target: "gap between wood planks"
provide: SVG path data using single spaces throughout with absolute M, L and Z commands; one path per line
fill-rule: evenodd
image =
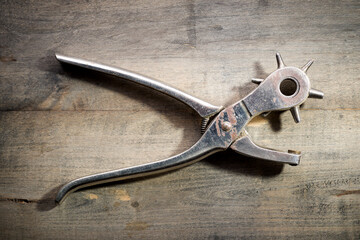
M 53 199 L 35 199 L 17 198 L 7 198 L 1 197 L 0 200 L 2 202 L 12 202 L 22 204 L 30 204 L 34 203 L 38 204 L 47 203 L 52 201 L 56 201 Z M 360 189 L 358 190 L 340 190 L 336 191 L 336 194 L 333 194 L 334 196 L 339 197 L 347 195 L 356 194 L 360 194 Z
M 146 110 L 142 109 L 136 110 L 129 110 L 123 109 L 125 110 L 117 109 L 108 109 L 110 110 L 104 109 L 97 109 L 77 110 L 57 110 L 45 109 L 43 110 L 39 109 L 35 109 L 33 110 L 0 110 L 0 112 L 128 112 L 126 111 L 131 112 L 135 111 L 138 112 L 142 112 L 140 111 L 146 112 L 155 111 L 153 110 Z M 360 109 L 360 108 L 338 108 L 330 109 L 332 108 L 327 109 L 319 108 L 310 108 L 308 109 L 301 109 L 301 111 L 359 111 Z

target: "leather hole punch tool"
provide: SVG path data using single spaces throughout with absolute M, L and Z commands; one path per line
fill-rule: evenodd
M 278 68 L 265 79 L 251 79 L 259 86 L 241 100 L 227 107 L 215 106 L 158 81 L 123 69 L 108 66 L 84 60 L 56 54 L 56 58 L 61 62 L 113 75 L 148 87 L 168 95 L 188 105 L 203 118 L 202 127 L 202 136 L 194 145 L 184 152 L 166 159 L 147 164 L 86 176 L 72 181 L 66 184 L 61 188 L 56 197 L 56 202 L 61 203 L 69 193 L 82 188 L 104 183 L 134 178 L 169 171 L 192 164 L 216 152 L 224 151 L 229 148 L 241 154 L 261 159 L 294 165 L 298 165 L 300 160 L 300 152 L 293 151 L 285 152 L 264 148 L 256 145 L 251 139 L 245 129 L 250 120 L 258 115 L 276 111 L 290 110 L 295 122 L 300 122 L 299 107 L 307 98 L 323 98 L 323 92 L 311 88 L 309 79 L 306 72 L 313 63 L 312 59 L 301 68 L 286 66 L 278 52 L 276 56 Z

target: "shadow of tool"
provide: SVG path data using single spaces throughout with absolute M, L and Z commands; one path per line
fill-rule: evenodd
M 49 211 L 57 206 L 57 205 L 54 199 L 57 193 L 60 189 L 63 186 L 61 185 L 58 186 L 54 188 L 49 191 L 44 195 L 42 197 L 37 203 L 37 207 L 36 205 L 37 210 L 42 212 L 45 211 Z
M 284 165 L 277 163 L 248 157 L 241 155 L 229 150 L 227 151 L 216 153 L 208 157 L 204 160 L 205 164 L 231 172 L 233 172 L 237 174 L 255 176 L 260 176 L 264 178 L 270 178 L 280 174 L 282 172 Z M 178 171 L 182 171 L 185 169 L 181 168 L 180 169 L 172 170 L 165 172 L 143 177 L 100 184 L 94 186 L 82 188 L 80 191 L 91 189 L 99 189 L 105 187 L 116 186 L 120 184 L 128 184 L 137 183 L 168 174 Z M 61 186 L 54 188 L 44 195 L 41 200 L 37 204 L 38 211 L 49 211 L 56 207 L 57 205 L 54 200 L 57 193 L 60 190 Z M 93 201 L 90 199 L 86 199 L 82 197 L 78 197 L 72 198 L 70 194 L 69 199 L 72 208 L 76 208 L 82 206 L 91 204 Z
M 284 164 L 266 160 L 253 158 L 236 153 L 232 151 L 228 150 L 229 151 L 220 152 L 206 158 L 206 163 L 212 166 L 216 166 L 218 168 L 224 169 L 224 170 L 238 174 L 254 176 L 261 176 L 267 178 L 273 177 L 280 174 L 284 168 Z
M 142 104 L 146 104 L 154 110 L 159 112 L 163 114 L 164 112 L 186 112 L 196 115 L 191 109 L 182 103 L 177 100 L 162 93 L 141 85 L 125 79 L 103 73 L 88 69 L 63 63 L 60 64 L 64 72 L 68 77 L 89 83 L 101 88 L 104 88 L 118 93 L 134 100 Z M 172 114 L 164 114 L 167 117 Z M 177 122 L 173 122 L 175 126 Z M 126 109 L 126 106 L 123 107 Z

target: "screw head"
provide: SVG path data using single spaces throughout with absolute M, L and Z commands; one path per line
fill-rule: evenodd
M 226 132 L 230 130 L 232 127 L 231 123 L 226 121 L 222 123 L 221 126 L 222 130 L 226 131 Z

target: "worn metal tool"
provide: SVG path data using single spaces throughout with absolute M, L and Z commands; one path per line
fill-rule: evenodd
M 226 107 L 212 105 L 172 87 L 155 80 L 123 69 L 106 66 L 88 61 L 56 54 L 56 58 L 61 62 L 97 71 L 116 76 L 135 82 L 166 94 L 186 104 L 196 111 L 203 118 L 202 129 L 202 137 L 190 148 L 182 153 L 164 160 L 142 165 L 87 176 L 69 182 L 60 189 L 56 198 L 56 202 L 61 203 L 68 194 L 81 188 L 104 183 L 128 179 L 164 172 L 186 166 L 196 162 L 216 152 L 223 151 L 229 148 L 241 154 L 261 159 L 294 165 L 298 165 L 300 160 L 300 152 L 293 151 L 283 152 L 257 146 L 250 138 L 244 127 L 248 124 L 253 117 L 273 111 L 281 111 L 290 109 L 295 122 L 300 122 L 299 107 L 307 98 L 323 98 L 323 93 L 310 87 L 310 81 L 306 74 L 313 61 L 309 61 L 302 68 L 286 67 L 281 57 L 277 52 L 276 57 L 278 68 L 265 79 L 252 79 L 253 82 L 259 84 L 257 88 L 244 98 L 230 106 Z

